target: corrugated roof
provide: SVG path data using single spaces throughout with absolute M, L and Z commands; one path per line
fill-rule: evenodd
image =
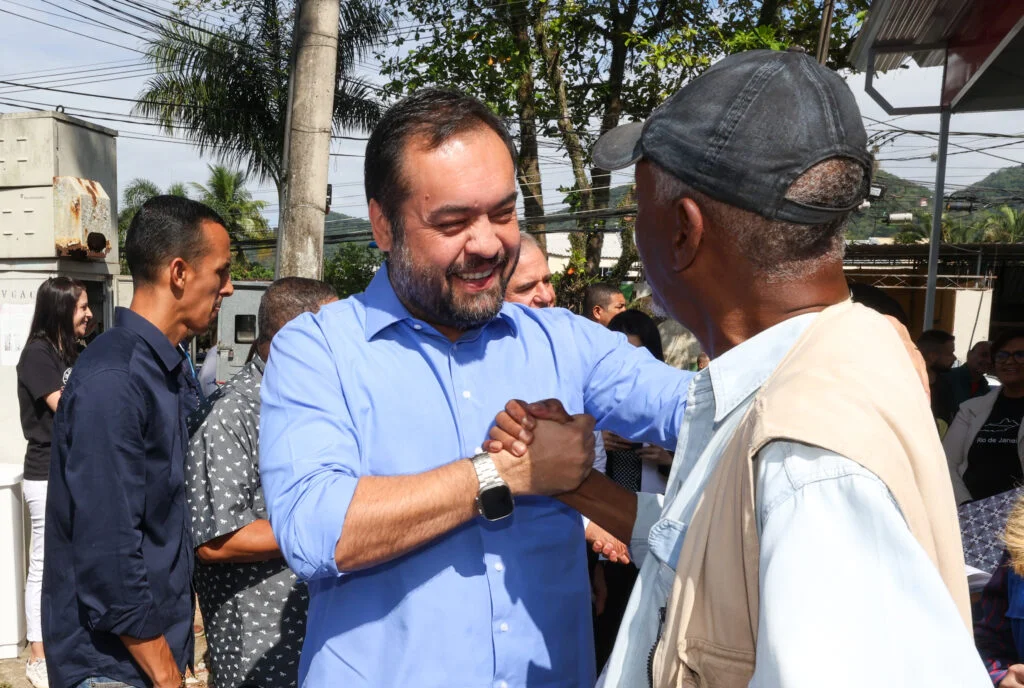
M 914 45 L 926 45 L 946 41 L 951 34 L 958 18 L 971 0 L 875 0 L 870 7 L 867 20 L 853 48 L 852 61 L 857 68 L 863 70 L 867 69 L 870 48 L 907 44 Z M 920 67 L 929 67 L 943 65 L 945 51 L 939 50 L 876 54 L 875 70 L 883 72 L 900 66 L 909 58 L 913 58 Z

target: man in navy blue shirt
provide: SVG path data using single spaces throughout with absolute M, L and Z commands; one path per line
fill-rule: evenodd
M 133 277 L 134 294 L 130 309 L 117 309 L 114 328 L 96 339 L 78 360 L 55 417 L 46 526 L 42 624 L 52 688 L 123 686 L 170 688 L 184 685 L 183 674 L 193 655 L 192 549 L 184 483 L 184 461 L 188 443 L 186 417 L 199 405 L 200 391 L 179 345 L 190 333 L 207 331 L 223 299 L 234 292 L 230 280 L 230 240 L 223 221 L 212 209 L 189 199 L 161 195 L 147 202 L 133 219 L 125 241 L 125 255 Z

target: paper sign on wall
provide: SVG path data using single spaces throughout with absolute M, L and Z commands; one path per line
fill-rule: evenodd
M 13 366 L 17 364 L 29 334 L 35 305 L 29 304 L 0 304 L 0 366 Z

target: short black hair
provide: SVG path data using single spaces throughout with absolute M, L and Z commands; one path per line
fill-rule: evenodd
M 515 169 L 517 156 L 514 142 L 503 122 L 484 104 L 475 98 L 455 91 L 431 87 L 417 90 L 388 109 L 374 128 L 367 143 L 364 165 L 364 184 L 367 201 L 376 200 L 389 223 L 393 234 L 400 239 L 402 234 L 401 207 L 409 194 L 402 173 L 402 156 L 410 140 L 416 136 L 425 138 L 428 149 L 433 150 L 458 134 L 475 129 L 486 128 L 496 132 L 508 149 Z
M 659 361 L 664 361 L 663 345 L 660 333 L 655 322 L 651 317 L 639 310 L 631 309 L 622 312 L 615 316 L 608 324 L 608 329 L 628 335 L 632 335 L 639 338 L 643 346 Z
M 880 288 L 863 283 L 851 282 L 849 284 L 852 300 L 885 315 L 894 317 L 905 327 L 909 327 L 909 318 L 899 302 Z
M 614 285 L 607 283 L 597 283 L 587 286 L 584 293 L 583 306 L 583 314 L 589 318 L 593 311 L 594 307 L 599 306 L 605 309 L 609 304 L 612 297 L 616 294 L 622 295 L 621 289 Z
M 202 232 L 202 222 L 207 221 L 227 227 L 226 223 L 216 211 L 200 202 L 179 196 L 161 195 L 147 200 L 133 218 L 127 232 L 124 246 L 125 258 L 135 286 L 154 282 L 167 262 L 177 257 L 191 262 L 204 253 L 207 247 Z
M 306 312 L 315 312 L 326 302 L 337 298 L 337 293 L 331 285 L 315 279 L 290 276 L 279 279 L 271 284 L 261 298 L 258 310 L 258 335 L 257 344 L 266 344 L 291 320 Z
M 1000 332 L 999 336 L 992 341 L 992 352 L 993 356 L 997 353 L 1002 350 L 1013 340 L 1019 338 L 1024 338 L 1024 328 L 1010 328 Z
M 932 329 L 924 332 L 917 339 L 916 344 L 918 348 L 922 353 L 929 352 L 935 352 L 941 347 L 955 340 L 953 335 L 945 331 L 937 329 Z

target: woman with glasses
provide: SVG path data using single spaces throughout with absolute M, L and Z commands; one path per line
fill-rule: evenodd
M 24 467 L 23 495 L 29 511 L 31 524 L 31 541 L 29 567 L 25 593 L 25 604 L 30 655 L 26 669 L 27 678 L 34 688 L 46 688 L 48 681 L 40 623 L 40 602 L 43 562 L 43 540 L 53 418 L 65 383 L 79 354 L 80 342 L 87 334 L 92 316 L 84 283 L 67 277 L 54 277 L 44 281 L 37 290 L 35 310 L 30 329 L 30 334 L 17 365 L 18 395 L 22 428 L 27 444 Z
M 1024 329 L 1006 331 L 992 343 L 994 374 L 1002 384 L 983 396 L 963 402 L 944 439 L 943 444 L 949 465 L 957 503 L 986 498 L 1007 491 L 1024 483 L 1024 449 L 1021 420 L 1024 416 Z

